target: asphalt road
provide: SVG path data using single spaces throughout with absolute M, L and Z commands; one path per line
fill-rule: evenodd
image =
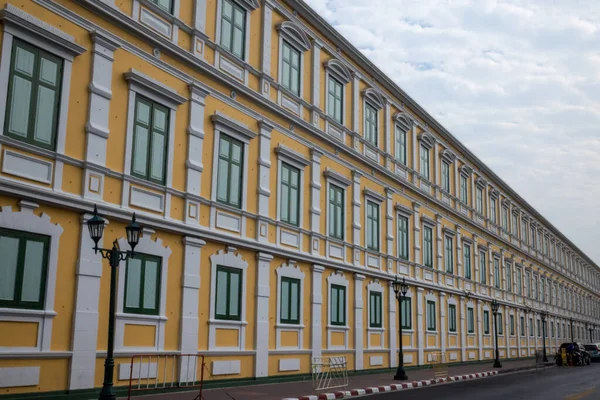
M 410 400 L 426 400 L 430 399 L 441 400 L 531 400 L 535 399 L 554 400 L 600 400 L 600 363 L 594 363 L 590 366 L 565 368 L 551 367 L 539 372 L 525 372 L 502 375 L 494 377 L 411 390 L 376 395 L 378 400 L 389 400 L 393 399 Z

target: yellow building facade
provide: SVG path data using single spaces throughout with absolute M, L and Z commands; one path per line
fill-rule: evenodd
M 398 361 L 398 304 L 390 284 L 397 275 L 411 285 L 403 306 L 404 365 L 417 367 L 431 363 L 433 353 L 444 352 L 449 363 L 493 360 L 494 352 L 492 298 L 501 302 L 498 318 L 500 358 L 531 357 L 543 344 L 539 311 L 548 311 L 546 345 L 550 353 L 571 336 L 571 317 L 575 339 L 586 342 L 589 324 L 598 323 L 599 269 L 594 263 L 301 0 L 0 0 L 0 398 L 43 392 L 52 397 L 62 393 L 84 393 L 101 387 L 106 349 L 110 275 L 108 263 L 95 253 L 85 224 L 95 204 L 107 222 L 103 247 L 117 239 L 121 249 L 128 249 L 124 228 L 134 211 L 144 230 L 134 258 L 118 269 L 115 383 L 127 386 L 131 355 L 205 354 L 210 380 L 262 378 L 309 374 L 313 357 L 346 356 L 350 370 L 395 368 Z

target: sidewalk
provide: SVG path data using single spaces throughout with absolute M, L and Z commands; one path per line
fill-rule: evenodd
M 243 386 L 203 390 L 204 400 L 281 400 L 287 398 L 301 398 L 308 395 L 315 395 L 310 380 L 290 382 Z M 363 389 L 371 387 L 380 387 L 395 384 L 433 379 L 434 369 L 407 370 L 408 382 L 393 381 L 394 369 L 388 372 L 375 374 L 353 375 L 348 378 L 350 382 L 348 388 L 330 390 L 326 392 L 335 392 L 339 390 L 350 391 L 354 389 Z M 486 363 L 452 366 L 448 367 L 448 376 L 452 377 L 492 371 L 493 359 Z M 192 400 L 199 393 L 196 391 L 150 394 L 135 397 L 136 399 L 145 400 Z M 535 368 L 535 359 L 513 361 L 502 361 L 503 368 L 498 369 L 498 373 L 504 373 Z

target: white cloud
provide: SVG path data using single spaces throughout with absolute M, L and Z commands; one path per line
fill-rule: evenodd
M 596 243 L 600 224 L 600 131 L 600 2 L 592 0 L 372 0 L 306 0 L 312 7 L 449 130 L 536 209 L 600 265 L 600 247 Z

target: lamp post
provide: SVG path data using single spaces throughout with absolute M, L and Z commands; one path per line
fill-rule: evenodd
M 573 319 L 571 316 L 570 321 L 570 328 L 571 338 L 571 342 L 575 341 L 574 340 L 573 331 Z
M 542 322 L 543 336 L 543 360 L 544 362 L 548 362 L 548 361 L 546 353 L 546 318 L 548 314 L 547 311 L 543 310 L 540 313 L 541 318 Z
M 138 243 L 141 235 L 142 228 L 135 220 L 135 212 L 133 215 L 131 223 L 125 228 L 127 239 L 132 251 L 121 251 L 117 240 L 114 241 L 111 249 L 98 248 L 98 242 L 102 238 L 105 225 L 104 221 L 98 214 L 96 205 L 94 208 L 94 214 L 87 222 L 89 233 L 94 243 L 94 248 L 95 253 L 100 252 L 103 258 L 108 259 L 111 270 L 110 281 L 110 293 L 107 354 L 104 365 L 104 376 L 103 385 L 99 395 L 99 400 L 115 400 L 116 396 L 113 389 L 114 361 L 114 341 L 115 309 L 115 298 L 117 271 L 120 261 L 124 261 L 134 256 L 134 249 Z
M 499 307 L 499 303 L 494 298 L 491 304 L 494 320 L 495 342 L 495 360 L 493 366 L 495 368 L 502 368 L 502 366 L 499 359 L 498 336 L 497 317 Z
M 408 290 L 408 286 L 405 281 L 405 278 L 403 278 L 401 283 L 398 279 L 398 276 L 396 276 L 394 282 L 392 283 L 395 294 L 398 301 L 399 315 L 399 358 L 398 365 L 396 373 L 394 377 L 395 380 L 407 380 L 408 378 L 404 369 L 403 355 L 402 332 L 402 301 L 406 294 Z

